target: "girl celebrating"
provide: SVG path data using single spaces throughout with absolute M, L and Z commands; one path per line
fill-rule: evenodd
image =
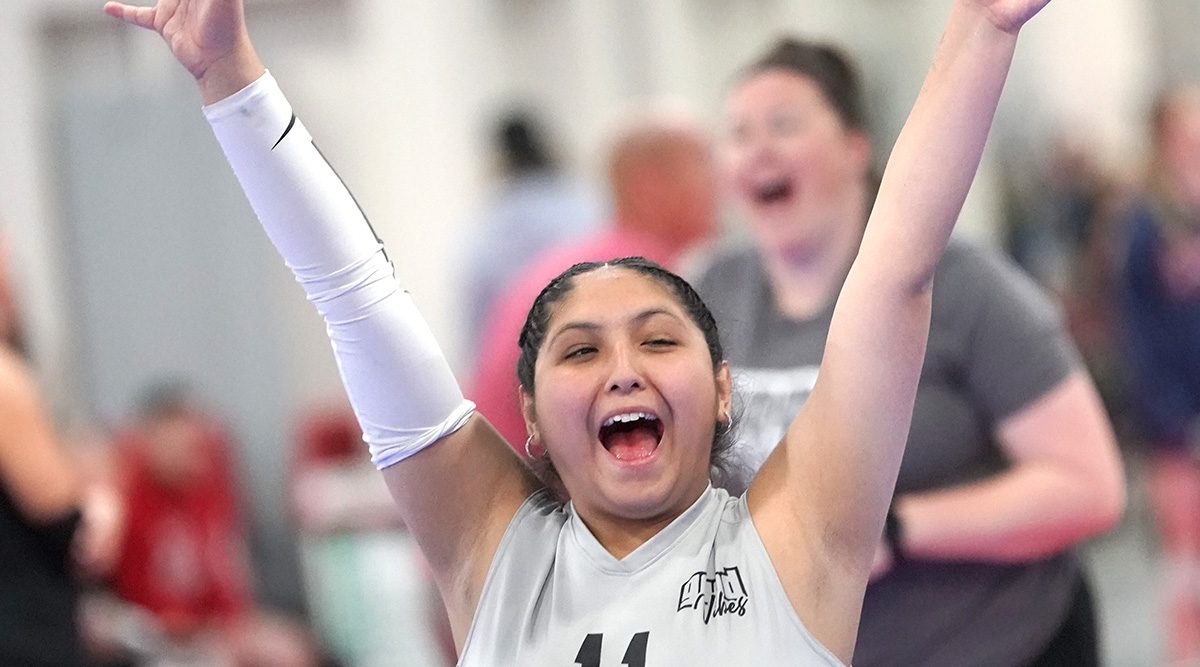
M 107 3 L 107 13 L 161 34 L 180 63 L 196 77 L 209 121 L 264 227 L 326 321 L 340 370 L 372 454 L 439 582 L 463 665 L 536 664 L 837 664 L 850 662 L 864 590 L 902 456 L 928 329 L 933 272 L 975 172 L 1020 29 L 1049 0 L 956 0 L 932 68 L 894 151 L 860 249 L 837 303 L 819 379 L 810 398 L 744 495 L 733 498 L 709 485 L 711 452 L 730 422 L 731 384 L 711 316 L 688 284 L 641 259 L 577 265 L 550 283 L 535 302 L 520 339 L 522 400 L 529 436 L 526 448 L 548 456 L 573 501 L 564 507 L 539 484 L 458 388 L 430 333 L 397 283 L 381 244 L 259 60 L 247 34 L 241 0 L 161 0 L 153 8 Z

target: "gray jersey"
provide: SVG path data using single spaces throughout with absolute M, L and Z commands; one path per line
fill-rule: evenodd
M 563 506 L 543 491 L 531 496 L 518 511 L 496 551 L 460 661 L 461 666 L 554 665 L 592 667 L 702 665 L 841 665 L 837 658 L 811 636 L 795 612 L 750 519 L 744 496 L 735 498 L 711 486 L 691 507 L 658 534 L 621 560 L 613 557 L 599 543 L 569 505 Z

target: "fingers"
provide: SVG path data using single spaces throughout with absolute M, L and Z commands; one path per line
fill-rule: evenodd
M 106 14 L 113 17 L 146 29 L 154 29 L 155 7 L 138 7 L 110 1 L 105 4 L 103 9 Z

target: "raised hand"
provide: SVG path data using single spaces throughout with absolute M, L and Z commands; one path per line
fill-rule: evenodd
M 1005 32 L 1014 33 L 1018 32 L 1022 26 L 1048 4 L 1050 0 L 970 0 L 971 3 L 976 5 L 982 9 L 996 27 Z
M 261 75 L 263 68 L 251 44 L 245 24 L 242 0 L 160 0 L 153 6 L 134 6 L 116 2 L 107 2 L 104 6 L 104 13 L 137 26 L 155 31 L 161 35 L 175 57 L 196 79 L 207 102 L 213 102 L 237 91 Z

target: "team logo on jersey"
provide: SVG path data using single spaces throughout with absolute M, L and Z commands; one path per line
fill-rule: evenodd
M 688 609 L 700 609 L 705 625 L 714 617 L 729 615 L 745 616 L 748 596 L 745 586 L 737 567 L 730 567 L 710 573 L 704 571 L 696 572 L 682 585 L 676 612 Z

